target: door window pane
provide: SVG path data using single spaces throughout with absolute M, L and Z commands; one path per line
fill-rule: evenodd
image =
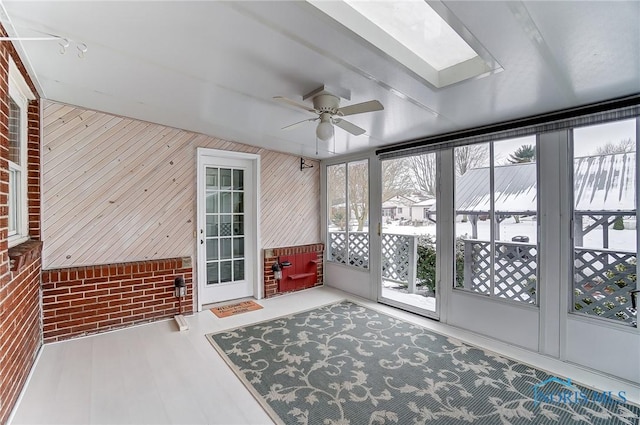
M 233 218 L 234 222 L 233 223 L 233 234 L 236 235 L 244 235 L 244 216 L 242 215 L 234 215 Z
M 244 171 L 242 170 L 233 170 L 233 190 L 243 190 L 244 188 Z
M 245 264 L 244 260 L 235 260 L 233 263 L 234 270 L 233 272 L 235 281 L 242 280 L 244 280 L 245 272 Z
M 218 260 L 218 239 L 208 239 L 206 242 L 207 257 L 207 261 L 214 260 Z
M 574 193 L 573 199 L 574 247 L 572 302 L 573 312 L 635 326 L 637 322 L 637 312 L 633 310 L 630 291 L 637 288 L 637 234 L 636 217 L 637 201 L 635 196 L 637 180 L 636 159 L 636 120 L 626 120 L 612 123 L 573 129 L 573 171 Z
M 209 191 L 206 195 L 206 213 L 218 213 L 218 196 L 219 198 L 218 192 L 213 192 L 209 193 Z
M 241 192 L 237 192 L 233 193 L 233 212 L 236 213 L 243 213 L 244 211 L 244 199 L 243 195 L 245 195 Z
M 244 257 L 244 238 L 233 238 L 233 257 L 235 258 Z
M 216 215 L 207 215 L 206 218 L 206 236 L 209 237 L 214 236 L 218 236 L 218 216 Z
M 224 168 L 220 169 L 220 188 L 223 190 L 230 190 L 232 187 L 232 170 L 230 169 L 229 169 Z
M 206 188 L 207 190 L 211 189 L 215 190 L 219 189 L 218 178 L 218 169 L 216 168 L 207 167 L 206 170 Z
M 224 214 L 226 215 L 221 215 L 219 216 L 220 222 L 220 236 L 231 236 L 232 234 L 232 216 L 230 215 Z
M 220 282 L 229 282 L 233 280 L 232 273 L 232 262 L 230 261 L 224 261 L 220 262 Z
M 230 259 L 232 254 L 232 250 L 231 245 L 232 243 L 231 238 L 221 238 L 220 241 L 220 258 L 223 259 Z
M 219 281 L 218 268 L 218 264 L 217 262 L 207 263 L 207 284 L 217 284 Z
M 220 212 L 223 213 L 231 213 L 232 211 L 232 196 L 231 192 L 220 192 Z

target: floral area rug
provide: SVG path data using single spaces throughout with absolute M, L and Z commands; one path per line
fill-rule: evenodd
M 625 393 L 614 389 L 595 391 L 539 370 L 350 302 L 345 301 L 329 306 L 207 336 L 214 346 L 277 423 L 296 424 L 456 424 L 461 423 L 494 424 L 639 424 L 640 408 L 627 402 Z

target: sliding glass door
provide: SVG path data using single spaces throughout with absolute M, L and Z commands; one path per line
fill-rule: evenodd
M 438 318 L 437 300 L 437 287 L 439 253 L 436 247 L 436 229 L 437 217 L 436 213 L 437 183 L 437 154 L 433 152 L 404 158 L 386 160 L 382 162 L 382 221 L 380 229 L 381 243 L 381 278 L 379 292 L 379 301 L 427 316 Z

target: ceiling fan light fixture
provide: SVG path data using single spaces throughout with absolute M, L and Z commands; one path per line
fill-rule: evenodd
M 317 137 L 321 140 L 326 141 L 331 138 L 331 137 L 333 133 L 333 127 L 329 120 L 323 121 L 321 120 L 316 129 L 316 133 Z

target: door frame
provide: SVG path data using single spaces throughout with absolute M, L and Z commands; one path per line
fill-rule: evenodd
M 255 234 L 251 241 L 251 245 L 247 245 L 244 249 L 253 251 L 256 261 L 251 274 L 246 277 L 253 280 L 253 290 L 254 298 L 259 299 L 264 297 L 263 278 L 263 259 L 261 255 L 260 224 L 260 154 L 255 154 L 198 147 L 196 151 L 196 206 L 195 249 L 195 271 L 194 287 L 197 306 L 197 311 L 202 311 L 203 301 L 200 296 L 201 281 L 199 276 L 206 276 L 205 264 L 199 262 L 199 233 L 205 224 L 200 222 L 204 212 L 205 203 L 200 201 L 204 196 L 202 182 L 204 178 L 203 173 L 204 158 L 221 159 L 238 159 L 250 161 L 253 173 L 252 181 L 247 182 L 253 186 L 254 192 L 253 213 Z

